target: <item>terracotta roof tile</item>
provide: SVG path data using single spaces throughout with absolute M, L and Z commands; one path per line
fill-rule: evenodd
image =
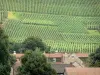
M 58 58 L 56 57 L 60 58 L 63 57 L 63 53 L 49 53 L 51 54 L 47 53 L 46 54 L 45 53 L 46 57 L 54 58 L 52 57 Z
M 68 75 L 100 75 L 100 68 L 66 68 L 65 71 L 67 74 Z
M 45 53 L 46 57 L 47 57 L 54 58 L 52 57 L 58 58 L 56 57 L 60 58 L 64 56 L 62 55 L 65 53 L 52 53 L 48 54 L 50 53 Z M 76 53 L 76 56 L 81 57 L 88 57 L 88 54 L 84 53 Z M 15 54 L 16 58 L 19 58 L 25 54 Z
M 89 54 L 85 53 L 76 53 L 76 56 L 81 57 L 88 57 Z

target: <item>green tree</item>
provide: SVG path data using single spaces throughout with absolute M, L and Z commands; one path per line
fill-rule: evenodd
M 5 65 L 0 63 L 0 75 L 10 75 L 10 65 L 8 64 Z
M 100 67 L 100 46 L 94 53 L 90 54 L 89 59 L 89 66 L 96 67 Z
M 10 59 L 10 65 L 13 66 L 14 65 L 16 61 L 16 57 L 14 55 L 10 55 L 9 61 Z
M 42 53 L 35 51 L 30 51 L 26 52 L 24 56 L 23 56 L 21 60 L 22 66 L 19 67 L 18 71 L 18 75 L 57 75 L 55 70 L 53 69 L 49 63 L 47 63 L 47 59 L 46 58 Z
M 50 49 L 50 47 L 45 44 L 42 40 L 42 39 L 35 37 L 30 37 L 26 39 L 23 43 L 23 47 L 27 50 L 27 49 L 35 51 L 33 50 L 37 50 L 35 49 L 38 48 L 42 51 L 44 51 L 48 52 Z
M 15 53 L 21 53 L 20 49 L 21 49 L 22 44 L 21 43 L 9 42 L 9 52 L 12 53 L 15 51 L 17 52 Z
M 3 30 L 0 28 L 0 75 L 10 75 L 10 66 L 9 62 L 10 64 L 9 59 L 9 55 L 10 57 L 8 50 L 9 50 L 9 46 L 8 42 L 9 44 L 8 38 L 9 37 L 5 35 Z

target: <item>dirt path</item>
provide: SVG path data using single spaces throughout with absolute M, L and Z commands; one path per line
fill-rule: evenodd
M 17 73 L 17 69 L 21 64 L 19 60 L 18 59 L 14 66 L 14 75 L 18 74 Z M 13 75 L 13 68 L 11 68 L 11 72 L 10 75 Z

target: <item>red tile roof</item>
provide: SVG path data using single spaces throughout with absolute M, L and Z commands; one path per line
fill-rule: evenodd
M 71 68 L 73 67 L 69 68 L 67 68 L 69 67 L 65 68 L 65 73 L 66 71 L 67 75 L 100 75 L 100 68 L 73 68 L 75 67 Z
M 90 55 L 86 53 L 76 53 L 76 56 L 81 57 L 88 57 Z
M 46 57 L 62 57 L 64 53 L 49 53 L 51 54 L 46 53 L 46 55 L 45 53 Z M 76 53 L 75 52 L 76 56 L 81 57 L 88 57 L 89 54 L 85 53 Z
M 63 57 L 63 53 L 49 53 L 51 54 L 47 53 L 45 55 L 46 57 L 55 58 L 59 58 Z
M 48 53 L 43 54 L 47 56 L 45 57 L 55 58 L 59 58 L 63 57 L 63 54 L 65 53 L 49 53 L 51 54 Z M 81 57 L 88 57 L 88 54 L 84 53 L 76 53 L 76 56 Z M 15 54 L 16 58 L 19 58 L 25 54 Z
M 57 58 L 61 57 L 59 58 L 63 57 L 63 53 L 49 53 L 51 54 L 47 53 L 43 55 L 47 56 L 46 57 L 54 58 L 55 56 L 56 58 L 59 57 Z M 19 58 L 25 54 L 15 54 L 16 58 Z

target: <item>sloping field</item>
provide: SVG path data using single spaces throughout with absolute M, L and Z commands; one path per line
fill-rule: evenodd
M 3 10 L 8 11 L 12 11 L 27 12 L 34 13 L 49 14 L 63 15 L 76 16 L 100 16 L 100 1 L 98 0 L 0 0 L 0 9 Z
M 13 41 L 20 42 L 24 40 L 26 38 L 30 36 L 37 36 L 43 39 L 47 44 L 47 45 L 51 46 L 51 51 L 53 51 L 57 50 L 61 52 L 85 52 L 90 53 L 94 51 L 100 44 L 100 35 L 98 31 L 98 34 L 93 34 L 88 33 L 88 30 L 86 26 L 82 24 L 84 23 L 82 22 L 87 21 L 83 18 L 87 18 L 86 19 L 89 17 L 76 17 L 76 18 L 72 16 L 67 16 L 69 17 L 65 16 L 55 15 L 39 14 L 35 14 L 37 13 L 33 14 L 20 12 L 13 12 L 13 17 L 15 18 L 12 18 L 8 17 L 8 20 L 5 24 L 5 30 L 10 37 L 12 38 L 9 38 Z M 77 22 L 75 24 L 75 21 L 79 21 Z M 93 17 L 92 18 L 93 20 Z
M 21 42 L 26 38 L 30 36 L 35 36 L 39 37 L 43 39 L 43 41 L 47 43 L 47 45 L 51 46 L 51 51 L 55 51 L 57 50 L 60 52 L 77 52 L 90 53 L 100 46 L 100 1 L 98 0 L 0 0 L 0 11 L 7 12 L 4 16 L 0 16 L 2 19 L 5 15 L 6 18 L 3 19 L 3 22 L 5 31 L 9 36 L 11 41 L 20 42 Z M 2 21 L 1 18 L 0 20 Z

